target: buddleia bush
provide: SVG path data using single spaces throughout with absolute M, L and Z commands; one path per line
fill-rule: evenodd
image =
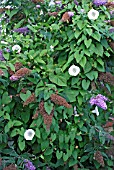
M 105 1 L 90 0 L 74 1 L 43 1 L 35 0 L 31 1 L 27 0 L 21 1 L 7 1 L 1 4 L 1 11 L 0 62 L 0 142 L 0 158 L 1 169 L 10 168 L 10 166 L 15 169 L 28 169 L 32 170 L 37 169 L 82 169 L 113 169 L 113 159 L 112 155 L 108 155 L 106 151 L 114 140 L 113 134 L 114 110 L 113 101 L 114 97 L 114 50 L 113 46 L 114 40 L 113 15 L 113 3 Z M 111 129 L 110 133 L 106 128 L 110 123 Z

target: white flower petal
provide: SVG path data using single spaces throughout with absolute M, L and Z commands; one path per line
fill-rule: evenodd
M 91 20 L 96 20 L 98 18 L 99 14 L 100 13 L 96 10 L 92 9 L 88 12 L 88 18 Z
M 18 45 L 14 45 L 12 48 L 13 51 L 17 51 L 17 53 L 20 53 L 21 49 L 22 48 Z
M 92 111 L 92 113 L 96 113 L 97 116 L 99 116 L 99 114 L 98 107 L 96 105 L 95 110 Z
M 24 134 L 24 138 L 27 140 L 32 140 L 35 134 L 34 130 L 33 129 L 29 129 L 27 130 L 26 130 Z
M 40 14 L 41 15 L 43 15 L 43 11 L 41 9 Z
M 2 41 L 1 40 L 1 44 L 8 44 L 8 42 Z
M 54 51 L 54 46 L 51 45 L 50 48 L 51 51 Z
M 77 112 L 76 106 L 74 106 L 74 116 L 78 117 L 79 115 Z
M 55 2 L 52 0 L 51 0 L 49 4 L 49 6 L 51 6 L 55 5 Z
M 77 76 L 80 72 L 80 68 L 78 66 L 72 65 L 69 69 L 68 71 L 71 76 Z

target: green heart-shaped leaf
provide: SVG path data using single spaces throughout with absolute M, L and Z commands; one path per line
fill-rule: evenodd
M 92 42 L 92 39 L 87 40 L 86 38 L 84 41 L 85 46 L 88 48 L 89 48 Z
M 90 82 L 88 79 L 87 81 L 85 80 L 82 81 L 82 86 L 84 90 L 87 90 L 89 88 Z
M 57 159 L 60 159 L 62 157 L 63 153 L 61 150 L 59 153 L 58 149 L 56 153 Z
M 20 94 L 20 98 L 24 101 L 25 101 L 30 97 L 31 93 L 29 90 L 25 93 L 27 94 L 21 93 Z
M 53 108 L 53 103 L 51 103 L 45 102 L 44 105 L 44 107 L 47 113 L 50 114 Z

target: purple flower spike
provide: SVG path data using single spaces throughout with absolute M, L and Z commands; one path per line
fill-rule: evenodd
M 36 170 L 36 168 L 31 161 L 27 160 L 24 160 L 25 164 L 25 170 Z
M 41 6 L 40 5 L 36 5 L 36 8 L 40 8 Z
M 99 98 L 104 101 L 108 101 L 108 98 L 100 94 L 99 94 L 95 97 L 99 99 Z
M 23 27 L 21 28 L 15 29 L 13 30 L 14 32 L 23 33 L 25 36 L 29 31 L 28 27 Z
M 114 32 L 114 27 L 112 28 L 111 29 L 110 27 L 109 32 L 112 33 Z
M 63 3 L 60 1 L 55 1 L 56 4 L 61 5 Z
M 17 77 L 17 76 L 12 75 L 10 78 L 11 81 L 16 81 L 20 79 L 20 76 Z
M 0 50 L 0 59 L 1 61 L 5 61 L 5 58 L 4 58 L 2 50 Z
M 97 6 L 100 6 L 105 4 L 109 1 L 107 0 L 93 0 L 93 4 Z
M 100 94 L 99 93 L 96 97 L 92 97 L 89 102 L 91 105 L 95 105 L 103 109 L 104 110 L 108 109 L 107 108 L 107 106 L 105 102 L 105 101 L 109 101 L 107 100 L 109 99 L 104 96 Z
M 74 2 L 78 7 L 78 1 L 76 0 L 74 0 Z
M 110 13 L 112 16 L 114 14 L 114 10 L 111 10 Z
M 74 16 L 74 12 L 69 11 L 68 13 L 69 17 L 70 17 Z
M 105 110 L 107 109 L 106 103 L 103 101 L 98 99 L 97 101 L 95 98 L 91 98 L 90 101 L 91 106 L 92 105 L 96 104 L 95 105 Z
M 8 48 L 7 47 L 6 52 L 10 53 L 10 49 Z

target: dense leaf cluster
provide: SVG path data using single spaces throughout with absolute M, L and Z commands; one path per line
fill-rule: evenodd
M 49 1 L 12 0 L 2 4 L 1 21 L 0 48 L 3 59 L 0 63 L 0 151 L 0 156 L 2 159 L 2 169 L 11 164 L 16 164 L 19 169 L 24 169 L 24 159 L 32 160 L 37 169 L 45 169 L 49 167 L 52 169 L 74 169 L 78 166 L 79 170 L 94 169 L 101 169 L 101 167 L 111 170 L 113 166 L 113 158 L 107 155 L 105 151 L 109 147 L 112 139 L 113 131 L 110 134 L 111 136 L 109 140 L 109 132 L 106 132 L 103 126 L 110 117 L 114 118 L 114 88 L 113 84 L 114 76 L 114 49 L 110 47 L 110 42 L 114 43 L 114 31 L 110 32 L 111 27 L 109 20 L 113 20 L 110 15 L 110 9 L 105 6 L 96 6 L 89 0 L 78 1 L 78 5 L 69 0 L 62 1 L 62 5 L 58 4 L 49 7 Z M 99 94 L 105 95 L 108 98 L 106 111 L 99 107 L 99 116 L 92 112 L 96 106 L 91 106 L 89 102 L 91 97 Z M 93 8 L 99 11 L 99 16 L 97 20 L 90 20 L 87 15 L 91 8 Z M 34 138 L 30 141 L 25 140 L 24 135 L 26 129 L 32 129 L 36 132 Z M 80 73 L 76 76 L 71 76 L 67 70 L 73 65 L 80 67 Z M 69 11 L 75 13 L 71 18 L 65 19 L 62 14 Z M 21 47 L 20 53 L 11 49 L 15 44 Z M 108 77 L 103 79 L 101 75 L 107 76 L 107 72 L 109 72 Z M 100 154 L 99 158 L 95 159 L 96 154 Z M 10 9 L 7 9 L 7 5 L 10 5 Z

